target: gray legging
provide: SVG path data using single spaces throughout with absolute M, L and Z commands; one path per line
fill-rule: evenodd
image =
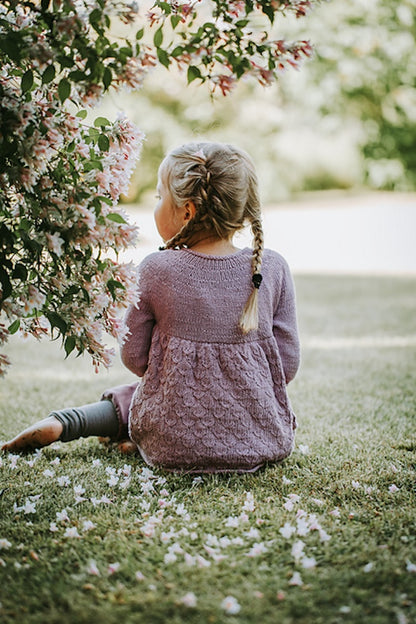
M 60 437 L 60 441 L 67 442 L 82 437 L 97 436 L 108 437 L 116 439 L 119 432 L 119 423 L 113 403 L 109 400 L 102 400 L 98 402 L 74 408 L 67 408 L 53 412 L 49 415 L 58 419 L 63 424 L 63 431 Z

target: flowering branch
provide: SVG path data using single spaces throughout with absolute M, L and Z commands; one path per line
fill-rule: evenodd
M 143 139 L 140 131 L 124 117 L 111 122 L 99 116 L 91 127 L 86 125 L 87 108 L 96 103 L 105 91 L 122 87 L 139 88 L 148 72 L 157 64 L 186 68 L 188 82 L 198 79 L 226 95 L 243 75 L 253 76 L 262 84 L 270 84 L 286 66 L 297 67 L 301 59 L 310 55 L 312 49 L 307 41 L 290 43 L 274 39 L 270 33 L 276 14 L 293 13 L 300 18 L 314 2 L 267 0 L 217 0 L 203 5 L 200 1 L 156 0 L 144 17 L 138 15 L 136 3 L 127 4 L 116 0 L 55 0 L 25 1 L 7 0 L 0 5 L 0 306 L 0 345 L 14 332 L 61 337 L 66 354 L 88 351 L 96 368 L 101 364 L 109 366 L 112 353 L 104 344 L 104 333 L 123 339 L 123 330 L 117 312 L 134 299 L 135 279 L 133 266 L 117 262 L 117 252 L 135 243 L 136 229 L 117 206 L 121 194 L 125 192 Z M 138 30 L 132 39 L 112 36 L 111 18 Z M 8 364 L 7 356 L 0 356 L 0 376 Z

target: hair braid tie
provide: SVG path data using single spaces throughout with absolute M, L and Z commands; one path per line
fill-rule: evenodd
M 253 284 L 256 289 L 259 289 L 263 279 L 263 276 L 259 273 L 254 273 L 252 276 L 252 280 Z

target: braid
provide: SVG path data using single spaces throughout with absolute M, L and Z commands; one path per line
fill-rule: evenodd
M 264 240 L 262 224 L 259 217 L 254 217 L 251 221 L 251 227 L 254 241 L 252 260 L 252 276 L 253 288 L 251 293 L 240 318 L 240 327 L 243 333 L 247 333 L 258 328 L 258 294 L 260 285 L 262 281 L 262 276 L 260 272 L 262 263 L 262 258 L 264 247 Z
M 176 235 L 165 243 L 164 247 L 159 249 L 172 249 L 184 247 L 190 240 L 195 233 L 204 229 L 203 223 L 204 219 L 204 215 L 197 213 L 191 220 L 186 223 Z
M 252 262 L 253 274 L 260 273 L 261 269 L 262 262 L 262 258 L 264 247 L 264 238 L 262 224 L 260 218 L 255 218 L 251 223 L 251 227 L 253 235 L 254 242 L 253 249 L 253 257 Z

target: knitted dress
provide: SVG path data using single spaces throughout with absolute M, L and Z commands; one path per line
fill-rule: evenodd
M 127 311 L 125 322 L 131 332 L 120 351 L 125 366 L 143 379 L 136 387 L 129 409 L 129 434 L 148 464 L 168 469 L 202 472 L 253 471 L 266 462 L 282 460 L 292 451 L 296 420 L 287 395 L 286 385 L 296 374 L 299 364 L 299 348 L 293 283 L 286 261 L 276 252 L 265 250 L 262 267 L 263 281 L 259 290 L 259 329 L 244 335 L 239 327 L 239 318 L 251 291 L 251 249 L 246 248 L 228 256 L 210 256 L 187 249 L 162 251 L 149 255 L 139 266 L 139 301 Z M 116 390 L 107 395 L 125 420 L 126 396 L 118 396 Z

